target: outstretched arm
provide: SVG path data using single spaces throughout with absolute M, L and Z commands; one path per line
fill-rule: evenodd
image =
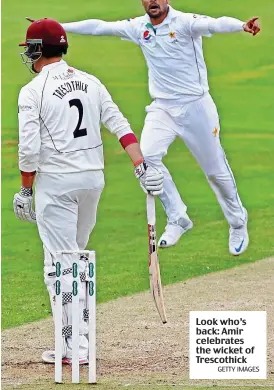
M 106 22 L 102 20 L 94 19 L 86 20 L 68 23 L 61 23 L 66 32 L 87 35 L 102 35 L 109 36 L 121 34 L 123 33 L 123 21 L 119 29 L 119 22 Z
M 90 19 L 81 21 L 66 23 L 60 23 L 66 32 L 79 34 L 83 35 L 106 36 L 117 36 L 136 43 L 138 45 L 138 33 L 135 28 L 133 19 L 111 22 L 107 22 L 102 20 L 96 19 Z M 27 16 L 26 19 L 32 23 L 36 20 Z
M 66 32 L 73 33 L 88 35 L 105 36 L 117 36 L 138 43 L 138 38 L 136 34 L 135 29 L 131 20 L 127 20 L 112 22 L 108 22 L 96 19 L 88 19 L 90 20 L 78 21 L 80 22 L 63 23 L 62 25 Z
M 195 18 L 194 14 L 194 20 L 191 26 L 191 35 L 198 36 L 210 36 L 216 33 L 228 33 L 239 32 L 244 31 L 253 34 L 254 36 L 260 31 L 260 27 L 257 21 L 259 18 L 253 18 L 245 22 L 234 18 L 228 17 L 221 17 L 216 19 L 209 17 L 201 17 Z

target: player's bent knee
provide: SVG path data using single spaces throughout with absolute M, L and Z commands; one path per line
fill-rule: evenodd
M 221 174 L 212 174 L 207 176 L 208 181 L 213 184 L 213 186 L 217 187 L 222 194 L 225 198 L 230 199 L 234 198 L 237 192 L 234 181 L 230 174 L 225 174 L 219 173 Z

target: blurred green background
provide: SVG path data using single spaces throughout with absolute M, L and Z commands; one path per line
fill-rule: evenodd
M 228 1 L 208 0 L 173 0 L 172 5 L 179 10 L 215 16 L 233 16 L 244 20 L 258 14 L 262 25 L 262 33 L 255 38 L 246 34 L 219 35 L 204 41 L 205 56 L 208 64 L 211 92 L 217 104 L 222 124 L 222 142 L 237 180 L 238 188 L 243 201 L 249 211 L 250 246 L 247 252 L 237 259 L 228 255 L 228 227 L 214 196 L 198 166 L 181 141 L 176 141 L 170 149 L 165 161 L 188 207 L 189 213 L 196 227 L 183 238 L 176 247 L 160 252 L 163 284 L 168 284 L 210 272 L 232 267 L 273 255 L 274 220 L 273 161 L 274 139 L 273 131 L 274 117 L 274 67 L 273 52 L 274 32 L 272 25 L 274 10 L 273 0 L 232 0 Z M 62 22 L 94 18 L 114 20 L 138 16 L 144 14 L 140 0 L 105 0 L 79 1 L 66 0 L 39 2 L 34 1 L 4 0 L 2 4 L 2 324 L 4 328 L 33 321 L 48 316 L 50 312 L 46 289 L 43 283 L 43 253 L 36 227 L 19 221 L 13 216 L 12 203 L 13 196 L 20 186 L 20 178 L 17 166 L 17 100 L 19 89 L 33 77 L 20 60 L 18 43 L 24 39 L 28 24 L 24 16 L 54 18 Z M 99 302 L 140 291 L 148 288 L 146 219 L 145 214 L 145 198 L 134 176 L 132 167 L 116 138 L 104 131 L 106 187 L 99 206 L 98 221 L 88 247 L 97 251 L 98 298 Z M 141 51 L 137 46 L 114 37 L 94 37 L 69 35 L 70 49 L 65 59 L 72 65 L 93 74 L 106 84 L 114 99 L 130 122 L 136 134 L 140 135 L 145 115 L 144 107 L 150 102 L 147 85 L 147 70 Z M 158 233 L 159 237 L 165 225 L 165 217 L 161 205 L 157 203 Z

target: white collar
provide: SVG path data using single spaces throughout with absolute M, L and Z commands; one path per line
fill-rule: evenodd
M 44 66 L 43 67 L 40 73 L 46 71 L 48 71 L 54 68 L 54 67 L 58 67 L 56 66 L 67 64 L 62 58 L 60 61 L 48 64 Z
M 177 11 L 169 5 L 169 10 L 167 16 L 163 21 L 163 22 L 158 25 L 153 26 L 156 30 L 159 27 L 170 23 L 172 19 L 176 18 L 177 16 Z M 151 23 L 151 20 L 148 14 L 146 14 L 145 17 L 147 22 Z

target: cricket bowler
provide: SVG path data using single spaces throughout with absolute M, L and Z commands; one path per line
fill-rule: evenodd
M 233 174 L 220 141 L 220 122 L 216 106 L 209 92 L 207 69 L 203 54 L 202 39 L 220 33 L 246 32 L 255 36 L 261 30 L 255 17 L 246 22 L 230 17 L 213 18 L 208 16 L 186 13 L 173 9 L 167 0 L 142 0 L 146 15 L 132 19 L 110 22 L 94 19 L 62 24 L 66 32 L 102 36 L 117 36 L 135 43 L 141 48 L 148 68 L 149 90 L 153 102 L 146 109 L 147 114 L 141 138 L 141 149 L 147 162 L 164 173 L 164 192 L 159 196 L 167 216 L 167 225 L 158 245 L 163 248 L 175 245 L 183 234 L 192 228 L 193 224 L 187 213 L 187 208 L 181 197 L 169 172 L 161 161 L 176 137 L 181 138 L 200 166 L 216 196 L 229 226 L 229 250 L 232 255 L 240 255 L 247 249 L 249 241 L 247 226 L 248 214 L 240 199 Z M 180 168 L 182 175 L 187 168 L 182 163 Z

